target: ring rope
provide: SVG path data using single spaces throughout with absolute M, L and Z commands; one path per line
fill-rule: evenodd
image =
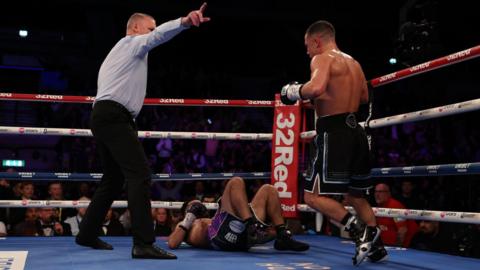
M 371 87 L 376 87 L 400 80 L 409 77 L 433 70 L 464 61 L 475 58 L 480 56 L 480 45 L 479 45 L 442 57 L 420 64 L 414 66 L 409 68 L 404 69 L 370 80 Z
M 205 140 L 209 139 L 224 140 L 243 140 L 266 141 L 272 141 L 272 133 L 233 133 L 211 132 L 186 132 L 164 131 L 138 131 L 138 138 L 159 138 L 182 139 Z M 93 135 L 89 129 L 56 128 L 36 127 L 22 127 L 0 126 L 0 134 L 32 135 L 61 136 L 70 136 L 93 137 Z
M 274 101 L 264 100 L 238 100 L 216 99 L 186 99 L 164 98 L 146 98 L 144 101 L 144 105 L 171 106 L 203 106 L 226 107 L 274 107 Z M 0 95 L 0 100 L 30 101 L 45 102 L 75 103 L 92 103 L 96 97 L 88 96 L 52 95 L 46 94 L 30 94 L 14 93 L 2 92 Z
M 458 103 L 446 105 L 429 109 L 402 114 L 376 119 L 370 121 L 370 128 L 376 128 L 403 123 L 419 121 L 451 115 L 468 112 L 480 109 L 480 99 L 476 99 Z M 183 139 L 190 139 L 203 140 L 207 139 L 228 140 L 251 140 L 268 141 L 272 139 L 272 133 L 225 133 L 203 132 L 179 132 L 167 131 L 163 132 L 159 131 L 138 131 L 139 138 L 160 138 Z M 0 134 L 33 135 L 79 136 L 89 137 L 93 136 L 89 129 L 68 129 L 64 128 L 24 127 L 0 126 Z M 311 139 L 316 135 L 316 131 L 312 130 L 300 133 L 300 139 Z M 362 121 L 359 125 L 365 125 Z
M 464 163 L 436 165 L 393 167 L 377 168 L 373 168 L 371 172 L 371 177 L 398 177 L 431 176 L 462 175 L 469 175 L 480 174 L 480 162 L 475 163 Z M 43 172 L 0 172 L 0 178 L 11 180 L 22 181 L 38 180 L 49 181 L 100 181 L 103 174 L 99 173 L 77 173 Z M 189 181 L 197 179 L 208 180 L 220 180 L 229 179 L 233 177 L 241 177 L 245 179 L 270 179 L 271 172 L 248 172 L 246 173 L 201 173 L 179 174 L 152 174 L 152 181 Z
M 369 125 L 370 128 L 377 128 L 389 126 L 399 124 L 419 121 L 453 115 L 473 111 L 480 109 L 480 99 L 474 99 L 466 101 L 428 109 L 406 113 L 387 117 L 370 120 Z M 310 139 L 316 136 L 316 130 L 312 130 L 310 131 L 303 132 L 299 135 L 301 139 Z M 358 123 L 363 126 L 365 125 L 365 122 Z
M 372 87 L 376 87 L 390 83 L 405 78 L 460 62 L 478 57 L 480 54 L 480 45 L 442 57 L 408 68 L 401 70 L 373 79 L 369 81 Z M 144 105 L 171 106 L 211 106 L 234 107 L 274 107 L 275 102 L 266 100 L 238 100 L 216 99 L 185 99 L 163 98 L 145 98 Z M 0 100 L 33 101 L 72 103 L 92 103 L 95 97 L 89 96 L 50 95 L 48 94 L 24 94 L 18 93 L 0 92 Z
M 16 181 L 29 181 L 33 180 L 38 181 L 70 181 L 74 182 L 79 181 L 100 181 L 103 175 L 102 173 L 72 173 L 50 172 L 14 172 L 10 173 L 6 172 L 0 172 L 0 178 Z M 229 179 L 233 177 L 241 177 L 244 179 L 270 179 L 270 172 L 248 172 L 244 173 L 195 173 L 173 174 L 164 174 L 160 173 L 152 175 L 152 181 L 178 181 L 207 180 L 222 180 Z
M 455 222 L 475 224 L 480 224 L 480 213 L 466 212 L 440 211 L 422 210 L 385 208 L 371 207 L 376 217 L 384 217 L 401 218 L 419 220 L 426 220 L 448 222 Z M 44 208 L 48 207 L 57 208 L 85 208 L 89 205 L 90 201 L 86 201 L 50 200 L 0 200 L 0 208 Z M 155 201 L 151 201 L 151 208 L 181 209 L 183 202 Z M 127 201 L 114 201 L 111 207 L 114 208 L 127 208 L 128 204 Z M 305 204 L 297 204 L 297 210 L 304 212 L 317 212 Z M 203 203 L 210 210 L 214 210 L 218 208 L 218 203 Z M 355 210 L 351 207 L 346 207 L 351 213 Z
M 434 165 L 414 166 L 396 167 L 374 168 L 371 173 L 372 177 L 389 177 L 430 176 L 437 176 L 460 175 L 471 175 L 480 174 L 480 161 L 475 163 L 464 163 L 450 164 Z

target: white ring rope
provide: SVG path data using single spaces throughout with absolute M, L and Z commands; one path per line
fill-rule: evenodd
M 407 113 L 371 120 L 369 124 L 370 128 L 377 128 L 399 124 L 410 122 L 414 122 L 424 120 L 442 117 L 452 115 L 468 112 L 480 109 L 480 99 L 476 99 L 453 104 L 446 105 L 438 107 Z M 305 139 L 309 139 L 315 137 L 316 133 L 315 129 L 310 131 L 303 132 L 300 134 L 300 138 Z M 361 122 L 360 125 L 364 126 L 366 122 Z
M 182 139 L 205 140 L 209 139 L 224 140 L 244 140 L 267 141 L 272 141 L 272 133 L 232 133 L 210 132 L 185 132 L 163 131 L 138 131 L 138 138 L 159 138 Z M 0 126 L 0 134 L 31 135 L 43 135 L 66 136 L 73 136 L 92 137 L 93 135 L 89 129 L 78 129 L 56 128 L 19 127 L 5 126 Z
M 453 222 L 475 224 L 480 224 L 480 213 L 466 212 L 440 211 L 423 210 L 401 209 L 381 208 L 373 207 L 374 214 L 378 217 L 384 217 L 401 218 L 419 220 L 427 220 L 445 222 Z M 56 200 L 0 200 L 0 208 L 4 208 L 8 207 L 15 208 L 84 208 L 88 206 L 91 201 L 78 201 Z M 184 202 L 155 201 L 151 201 L 152 208 L 180 209 Z M 296 206 L 298 210 L 304 212 L 317 212 L 305 204 L 300 204 Z M 114 201 L 111 208 L 125 208 L 128 206 L 126 201 Z M 210 210 L 214 210 L 218 208 L 218 203 L 203 203 Z M 346 209 L 352 212 L 354 211 L 352 207 L 346 207 Z
M 376 119 L 370 121 L 370 128 L 377 128 L 403 123 L 419 121 L 451 115 L 468 112 L 480 109 L 480 99 L 475 99 L 467 101 L 423 110 Z M 160 138 L 183 139 L 206 140 L 206 139 L 227 140 L 254 140 L 267 141 L 272 140 L 272 133 L 237 133 L 193 132 L 153 131 L 138 131 L 139 138 Z M 26 127 L 22 127 L 0 126 L 0 134 L 35 135 L 79 136 L 90 137 L 92 136 L 91 130 L 86 129 L 47 128 Z M 305 139 L 313 138 L 316 134 L 316 131 L 313 130 L 300 133 L 300 138 Z M 360 126 L 366 124 L 361 121 Z

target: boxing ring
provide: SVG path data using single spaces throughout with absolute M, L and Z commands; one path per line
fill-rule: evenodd
M 339 238 L 316 235 L 299 235 L 295 237 L 312 245 L 309 251 L 300 253 L 275 251 L 271 244 L 256 246 L 249 252 L 224 252 L 189 248 L 186 244 L 173 252 L 178 256 L 178 260 L 163 261 L 153 260 L 132 260 L 130 256 L 131 244 L 131 237 L 106 237 L 105 240 L 114 246 L 114 251 L 103 251 L 88 249 L 75 245 L 72 237 L 39 238 L 27 237 L 0 237 L 0 269 L 130 269 L 260 269 L 352 269 L 351 258 L 354 248 L 354 243 Z M 480 269 L 480 260 L 469 258 L 403 248 L 387 247 L 390 256 L 386 262 L 376 263 L 365 262 L 359 266 L 368 269 Z M 385 168 L 373 168 L 371 177 L 389 177 L 463 175 L 480 174 L 480 163 L 461 163 Z M 463 102 L 382 118 L 370 120 L 362 125 L 375 128 L 436 118 L 480 109 L 480 98 Z M 376 87 L 439 68 L 478 57 L 480 53 L 480 45 L 459 52 L 405 69 L 374 79 L 369 82 L 372 87 Z M 423 220 L 480 224 L 480 213 L 435 211 L 414 209 L 396 209 L 374 208 L 375 215 L 383 217 L 399 217 Z M 222 140 L 251 140 L 272 141 L 272 133 L 238 133 L 138 131 L 139 138 L 163 138 L 203 140 L 207 139 Z M 145 105 L 188 106 L 261 107 L 274 107 L 275 101 L 253 100 L 221 100 L 165 99 L 145 99 Z M 102 175 L 98 173 L 34 172 L 20 172 L 16 173 L 0 173 L 0 178 L 16 181 L 98 181 Z M 222 180 L 237 176 L 247 179 L 270 179 L 270 172 L 249 172 L 247 173 L 228 173 L 156 174 L 152 175 L 152 181 L 172 180 L 176 181 L 195 180 Z M 90 130 L 41 127 L 22 127 L 0 126 L 0 134 L 47 136 L 92 136 Z M 92 97 L 5 93 L 0 93 L 1 100 L 88 103 L 93 101 Z M 66 207 L 73 208 L 86 207 L 89 201 L 15 200 L 0 200 L 0 207 Z M 158 208 L 179 209 L 183 202 L 152 201 L 152 207 Z M 297 135 L 303 139 L 312 139 L 315 135 L 315 131 L 306 131 Z M 297 204 L 298 211 L 313 212 L 307 205 Z M 167 248 L 165 238 L 157 238 L 157 244 L 163 248 Z M 115 201 L 112 207 L 126 207 L 126 201 Z M 208 209 L 216 209 L 217 204 L 205 203 Z

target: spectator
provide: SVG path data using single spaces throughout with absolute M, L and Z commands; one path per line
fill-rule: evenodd
M 161 168 L 161 172 L 163 173 L 172 174 L 176 172 L 175 164 L 175 160 L 173 158 L 169 158 L 163 165 Z
M 23 182 L 20 187 L 20 192 L 22 201 L 23 200 L 31 200 L 35 198 L 34 192 L 35 194 L 35 188 L 32 182 Z
M 20 236 L 38 236 L 35 222 L 37 217 L 36 210 L 35 208 L 27 208 L 24 215 L 23 220 L 23 221 L 17 224 L 13 227 L 13 235 Z
M 81 182 L 78 188 L 78 196 L 76 197 L 85 197 L 90 198 L 93 193 L 90 184 L 87 182 Z
M 131 220 L 130 213 L 128 209 L 127 209 L 120 215 L 119 219 L 119 223 L 120 222 L 123 228 L 126 235 L 130 235 L 131 229 Z
M 170 212 L 170 217 L 172 228 L 175 228 L 178 223 L 184 219 L 184 216 L 180 209 L 172 209 Z
M 10 184 L 6 179 L 0 178 L 0 198 L 6 198 L 10 199 L 14 197 L 12 188 Z M 5 171 L 8 172 L 9 172 L 9 170 Z
M 21 198 L 22 194 L 22 190 L 23 182 L 15 182 L 15 184 L 13 184 L 12 190 L 13 194 L 13 198 Z
M 158 236 L 168 236 L 171 234 L 172 230 L 171 217 L 168 210 L 164 208 L 153 208 L 152 211 L 152 215 L 154 222 L 154 227 L 155 235 Z
M 165 201 L 163 200 L 176 201 L 180 201 L 182 198 L 181 192 L 183 185 L 183 181 L 157 181 L 152 184 L 152 198 L 155 199 Z
M 417 229 L 415 221 L 410 220 L 406 220 L 402 218 L 380 217 L 376 217 L 378 225 L 382 231 L 381 238 L 384 244 L 387 245 L 399 246 L 408 247 L 413 236 Z M 404 209 L 405 207 L 398 201 L 391 196 L 390 188 L 387 184 L 381 183 L 375 186 L 375 200 L 378 206 L 384 208 L 391 208 Z
M 71 229 L 72 235 L 75 236 L 78 234 L 79 230 L 79 225 L 82 220 L 82 219 L 85 214 L 87 208 L 77 208 L 77 215 L 73 216 L 70 217 L 65 220 L 65 223 L 69 224 Z M 87 197 L 83 197 L 79 198 L 79 201 L 89 201 L 91 200 Z
M 205 196 L 205 185 L 203 181 L 195 181 L 194 184 L 194 188 L 195 192 L 194 197 L 196 200 L 202 201 L 204 196 Z
M 441 224 L 437 221 L 433 221 L 421 220 L 419 226 L 419 227 L 417 232 L 412 239 L 410 247 L 417 249 L 431 251 L 445 253 L 454 254 L 456 253 L 456 249 L 455 245 L 452 245 L 452 234 L 444 224 Z
M 118 219 L 113 213 L 112 209 L 110 208 L 107 213 L 104 221 L 102 225 L 102 231 L 104 236 L 124 236 L 125 232 L 124 228 Z
M 13 199 L 14 197 L 13 190 L 12 192 L 12 187 L 9 182 L 5 179 L 0 179 L 0 198 L 3 200 Z M 7 208 L 0 208 L 0 220 L 2 220 L 6 221 L 8 216 L 7 213 Z M 14 170 L 10 168 L 5 172 L 13 172 Z
M 173 150 L 172 141 L 170 138 L 163 138 L 158 141 L 156 148 L 158 155 L 158 164 L 161 168 L 170 158 Z
M 29 200 L 34 199 L 34 196 L 35 188 L 32 182 L 22 182 L 19 187 L 20 197 L 14 199 Z M 26 214 L 26 209 L 24 208 L 14 208 L 10 210 L 10 225 L 13 227 L 17 224 L 23 220 Z
M 213 163 L 215 160 L 215 156 L 217 155 L 218 147 L 220 141 L 215 139 L 208 139 L 207 141 L 206 139 L 205 154 L 206 158 L 208 162 L 209 163 Z
M 198 146 L 194 146 L 196 147 L 193 147 L 189 156 L 188 157 L 187 161 L 187 165 L 192 171 L 193 172 L 205 172 L 207 167 L 205 155 L 200 151 L 199 152 Z
M 70 236 L 72 235 L 70 226 L 66 223 L 55 220 L 54 208 L 38 208 L 37 211 L 37 218 L 35 223 L 36 225 L 36 232 L 38 236 Z
M 398 200 L 408 209 L 423 209 L 424 206 L 423 206 L 418 198 L 418 196 L 415 191 L 415 187 L 412 180 L 408 179 L 406 179 L 401 182 L 401 193 L 398 197 Z
M 47 198 L 49 200 L 65 200 L 64 195 L 64 191 L 62 183 L 58 182 L 50 182 L 48 186 L 48 194 L 49 194 Z M 54 211 L 55 215 L 55 219 L 58 220 L 64 221 L 67 217 L 71 217 L 76 215 L 76 213 L 75 209 L 71 208 L 55 208 Z
M 202 200 L 202 202 L 207 203 L 215 203 L 217 201 L 217 197 L 215 195 L 211 194 L 208 194 L 204 196 Z
M 214 202 L 216 202 L 221 195 L 220 191 L 221 187 L 221 183 L 220 181 L 212 180 L 210 181 L 208 181 L 208 186 L 207 191 L 208 191 L 206 196 L 214 199 Z M 204 200 L 205 202 L 205 199 Z
M 7 235 L 7 230 L 4 222 L 2 221 L 0 221 L 0 237 L 3 237 Z
M 457 243 L 458 251 L 458 255 L 463 256 L 471 257 L 480 258 L 480 224 L 462 224 L 462 229 L 456 230 L 454 231 L 453 238 Z
M 64 200 L 63 191 L 63 187 L 61 183 L 59 182 L 50 182 L 48 186 L 48 193 L 49 195 L 47 199 L 50 200 Z

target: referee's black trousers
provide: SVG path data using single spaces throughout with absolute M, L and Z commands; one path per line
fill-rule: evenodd
M 128 206 L 132 227 L 133 241 L 135 245 L 147 245 L 155 242 L 150 200 L 150 191 L 151 173 L 143 147 L 138 138 L 136 126 L 130 113 L 121 105 L 113 101 L 99 101 L 95 103 L 91 117 L 91 129 L 95 139 L 103 168 L 103 176 L 97 188 L 80 226 L 80 231 L 78 237 L 88 241 L 96 238 L 99 234 L 107 212 L 113 202 L 121 194 L 125 183 L 128 197 Z

